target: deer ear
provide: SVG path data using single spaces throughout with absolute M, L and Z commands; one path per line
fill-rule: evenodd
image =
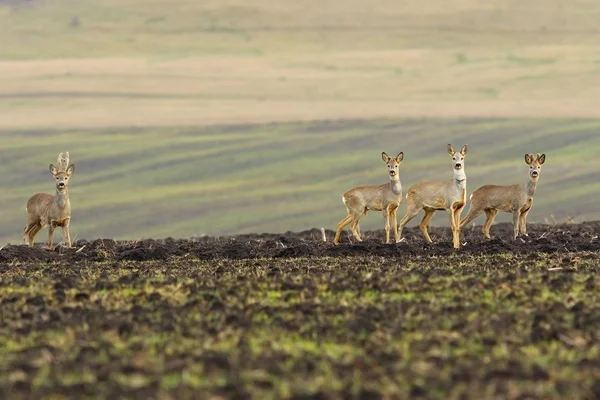
M 467 154 L 468 148 L 468 144 L 465 144 L 461 149 L 460 151 L 461 155 L 465 156 Z
M 56 175 L 58 172 L 57 168 L 52 164 L 50 164 L 49 167 L 49 171 L 50 171 L 52 175 Z
M 75 169 L 75 165 L 73 164 L 71 164 L 68 168 L 66 172 L 68 176 L 69 176 L 73 173 Z
M 403 152 L 401 152 L 397 155 L 396 160 L 399 164 L 403 159 Z
M 546 156 L 544 155 L 546 154 L 540 154 L 542 155 L 538 157 L 538 161 L 540 165 L 544 164 Z
M 391 158 L 384 152 L 382 152 L 382 160 L 386 163 L 388 163 L 389 162 Z
M 528 154 L 525 154 L 525 161 L 527 165 L 530 165 L 532 162 L 532 155 Z
M 451 144 L 448 144 L 447 149 L 449 154 L 452 155 L 456 152 L 455 151 Z

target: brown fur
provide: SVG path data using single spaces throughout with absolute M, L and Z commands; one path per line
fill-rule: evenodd
M 513 238 L 516 239 L 519 234 L 526 235 L 526 222 L 527 216 L 533 204 L 533 200 L 542 165 L 545 161 L 545 154 L 525 154 L 525 163 L 530 166 L 529 177 L 528 181 L 524 184 L 518 184 L 505 186 L 493 185 L 485 185 L 474 191 L 471 195 L 471 202 L 469 210 L 465 217 L 461 222 L 461 227 L 469 223 L 483 212 L 486 214 L 486 220 L 482 228 L 483 234 L 488 238 L 490 238 L 489 230 L 496 216 L 499 211 L 512 213 L 514 230 Z
M 58 157 L 58 163 L 56 167 L 50 164 L 49 169 L 56 182 L 56 195 L 52 195 L 47 193 L 38 193 L 34 195 L 28 200 L 26 208 L 28 215 L 28 219 L 27 224 L 24 229 L 24 241 L 29 246 L 33 246 L 35 235 L 47 225 L 49 229 L 48 247 L 52 248 L 53 240 L 53 234 L 56 227 L 61 227 L 62 231 L 67 247 L 71 247 L 71 240 L 69 231 L 69 227 L 71 215 L 71 207 L 68 192 L 68 181 L 75 168 L 74 164 L 68 165 L 69 159 L 69 154 L 67 151 L 64 156 L 62 152 Z
M 398 207 L 402 200 L 402 189 L 399 176 L 399 166 L 403 158 L 403 152 L 399 153 L 396 158 L 391 158 L 384 152 L 381 157 L 388 167 L 388 174 L 390 178 L 390 182 L 382 185 L 364 186 L 356 187 L 346 192 L 342 197 L 347 209 L 348 215 L 338 224 L 336 234 L 334 240 L 334 244 L 338 244 L 343 230 L 346 225 L 351 224 L 351 231 L 354 237 L 358 241 L 362 241 L 360 234 L 359 220 L 362 216 L 367 214 L 368 210 L 382 211 L 385 220 L 384 225 L 386 233 L 386 243 L 390 242 L 389 233 L 390 229 L 389 225 L 391 220 L 394 231 L 396 242 L 399 241 L 396 213 Z
M 449 212 L 453 236 L 453 244 L 455 248 L 460 248 L 460 214 L 466 202 L 466 176 L 463 163 L 468 150 L 466 143 L 458 153 L 449 143 L 447 147 L 449 153 L 452 157 L 452 165 L 454 173 L 454 179 L 447 181 L 423 181 L 416 184 L 409 188 L 406 196 L 407 202 L 407 211 L 400 223 L 400 235 L 406 224 L 416 216 L 422 209 L 425 214 L 419 225 L 420 228 L 426 240 L 431 243 L 432 241 L 428 233 L 428 226 L 436 211 L 441 210 L 445 210 Z M 458 169 L 455 167 L 458 163 L 462 166 Z

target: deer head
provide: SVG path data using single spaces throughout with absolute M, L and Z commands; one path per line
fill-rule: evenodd
M 468 145 L 466 144 L 463 146 L 459 152 L 455 151 L 455 150 L 450 143 L 447 147 L 448 149 L 448 153 L 452 156 L 452 160 L 453 168 L 458 171 L 464 168 L 464 159 L 467 153 L 468 149 Z
M 398 170 L 400 164 L 403 159 L 403 152 L 401 152 L 394 158 L 389 157 L 385 152 L 384 153 L 383 151 L 382 156 L 383 161 L 387 164 L 388 168 L 388 173 L 391 178 L 397 177 L 399 172 Z
M 74 164 L 69 165 L 69 153 L 67 152 L 63 153 L 61 152 L 58 157 L 56 167 L 52 164 L 49 165 L 49 170 L 54 177 L 56 181 L 56 188 L 58 192 L 62 192 L 67 190 L 68 185 L 68 181 L 70 177 L 73 173 L 75 169 Z
M 525 154 L 525 162 L 530 166 L 530 170 L 529 175 L 532 180 L 538 180 L 541 170 L 541 166 L 545 161 L 545 154 L 536 153 L 535 157 L 533 154 Z

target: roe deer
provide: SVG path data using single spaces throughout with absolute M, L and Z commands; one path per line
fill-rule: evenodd
M 533 203 L 533 197 L 535 192 L 541 169 L 541 165 L 545 162 L 545 154 L 538 154 L 535 156 L 532 154 L 525 154 L 525 161 L 530 167 L 529 174 L 527 182 L 508 186 L 488 185 L 483 186 L 473 192 L 470 197 L 471 201 L 468 213 L 461 222 L 461 228 L 485 211 L 486 215 L 486 220 L 482 228 L 483 234 L 490 239 L 489 231 L 498 211 L 508 212 L 513 214 L 513 218 L 514 232 L 513 239 L 516 239 L 519 234 L 526 235 L 526 220 Z
M 64 156 L 61 152 L 58 157 L 57 166 L 50 164 L 49 169 L 56 181 L 56 194 L 52 195 L 47 193 L 37 193 L 30 198 L 27 203 L 26 210 L 28 213 L 28 222 L 24 229 L 24 240 L 27 245 L 33 246 L 35 235 L 43 228 L 48 226 L 49 230 L 48 243 L 48 247 L 52 248 L 54 229 L 58 226 L 62 227 L 63 237 L 68 247 L 71 247 L 71 240 L 69 232 L 69 226 L 71 214 L 71 207 L 68 192 L 68 182 L 69 178 L 73 173 L 75 168 L 74 164 L 69 165 L 69 154 L 67 151 Z
M 466 144 L 461 148 L 460 152 L 455 151 L 451 144 L 447 145 L 448 152 L 452 157 L 452 166 L 454 174 L 454 179 L 447 181 L 423 181 L 416 184 L 409 188 L 406 196 L 407 202 L 407 211 L 400 223 L 400 234 L 407 223 L 411 220 L 423 209 L 425 214 L 419 225 L 427 241 L 431 243 L 432 241 L 428 233 L 427 227 L 437 210 L 447 210 L 450 215 L 450 219 L 453 235 L 453 242 L 454 248 L 460 248 L 460 214 L 466 203 L 466 176 L 464 166 L 464 159 L 468 150 L 468 145 Z
M 359 221 L 362 216 L 367 214 L 368 210 L 382 211 L 385 222 L 386 239 L 385 243 L 390 243 L 390 229 L 389 224 L 391 219 L 396 242 L 399 242 L 396 212 L 402 200 L 402 188 L 399 176 L 399 166 L 403 158 L 403 152 L 399 153 L 396 158 L 391 158 L 383 151 L 382 156 L 383 161 L 387 164 L 390 182 L 382 185 L 364 186 L 358 186 L 346 192 L 341 198 L 346 206 L 348 214 L 343 220 L 339 222 L 334 240 L 334 244 L 338 245 L 341 234 L 345 226 L 351 223 L 351 230 L 353 235 L 357 241 L 362 241 L 359 229 Z

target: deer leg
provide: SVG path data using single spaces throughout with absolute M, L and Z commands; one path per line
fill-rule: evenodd
M 404 228 L 408 222 L 418 215 L 418 214 L 421 210 L 420 208 L 412 207 L 412 208 L 409 206 L 406 213 L 400 222 L 399 233 L 399 237 L 402 237 L 402 233 Z
M 471 204 L 469 210 L 466 216 L 460 221 L 460 225 L 461 229 L 463 227 L 479 216 L 483 210 L 478 207 L 472 203 Z
M 455 210 L 452 209 L 448 210 L 449 214 L 451 228 L 452 232 L 453 244 L 454 249 L 459 247 L 459 242 L 457 239 L 457 234 L 456 236 L 457 229 L 455 225 L 456 224 L 456 220 L 455 216 L 454 211 Z
M 62 228 L 62 230 L 63 238 L 65 242 L 66 246 L 70 248 L 72 246 L 70 234 L 69 229 L 69 225 L 70 219 L 68 219 L 63 223 Z
M 390 233 L 390 223 L 389 219 L 390 219 L 389 211 L 387 208 L 383 210 L 384 223 L 385 235 L 385 243 L 389 245 L 390 239 L 389 241 Z
M 497 214 L 498 210 L 494 209 L 487 209 L 486 211 L 485 209 L 486 216 L 486 220 L 482 228 L 483 233 L 486 238 L 491 239 L 489 231 L 492 225 Z
M 454 248 L 459 248 L 460 246 L 460 233 L 461 229 L 460 220 L 460 216 L 461 212 L 464 207 L 464 204 L 461 205 L 455 208 L 453 208 L 453 223 L 454 229 L 453 234 Z
M 428 233 L 428 226 L 436 211 L 432 209 L 426 208 L 425 210 L 424 208 L 425 214 L 423 218 L 419 224 L 419 227 L 423 234 L 426 240 L 430 243 L 432 243 L 432 239 L 431 239 L 429 234 Z
M 513 212 L 513 225 L 514 231 L 513 240 L 514 240 L 518 237 L 519 227 L 519 222 L 520 212 L 521 211 L 517 210 Z
M 361 241 L 362 241 L 361 237 L 358 231 L 358 230 L 360 215 L 353 215 L 353 218 L 351 227 L 351 231 L 356 240 L 360 242 Z
M 28 223 L 24 228 L 24 232 L 23 239 L 26 245 L 30 246 L 30 234 L 32 230 L 36 224 Z
M 396 207 L 391 210 L 390 215 L 391 220 L 394 233 L 395 242 L 399 244 L 400 240 L 398 229 L 397 214 L 397 208 L 399 207 Z
M 24 239 L 26 244 L 31 247 L 33 246 L 34 242 L 34 238 L 37 233 L 42 229 L 42 226 L 39 221 L 34 223 L 31 223 L 26 226 L 25 229 Z
M 450 227 L 451 227 L 453 243 L 454 247 L 456 247 L 455 244 L 456 244 L 455 237 L 455 229 L 454 225 L 455 221 L 452 209 L 448 209 L 449 216 L 450 222 Z
M 26 245 L 31 245 L 30 242 L 31 233 L 34 229 L 40 222 L 39 219 L 33 219 L 28 214 L 28 220 L 26 225 L 24 229 L 23 239 Z
M 349 211 L 349 214 L 343 219 L 338 223 L 336 234 L 333 242 L 336 246 L 339 243 L 340 237 L 343 230 L 345 226 L 352 222 L 353 218 L 352 214 Z
M 55 228 L 56 227 L 53 222 L 49 222 L 51 223 L 48 225 L 49 232 L 48 230 L 48 248 L 50 248 L 51 250 L 53 243 L 53 236 Z
M 527 228 L 526 226 L 527 216 L 529 212 L 529 210 L 528 210 L 520 214 L 520 227 L 519 225 L 521 235 L 526 236 L 527 236 Z
M 34 239 L 37 234 L 43 227 L 41 223 L 37 223 L 30 232 L 29 234 L 30 242 L 30 246 L 33 246 L 34 244 Z

